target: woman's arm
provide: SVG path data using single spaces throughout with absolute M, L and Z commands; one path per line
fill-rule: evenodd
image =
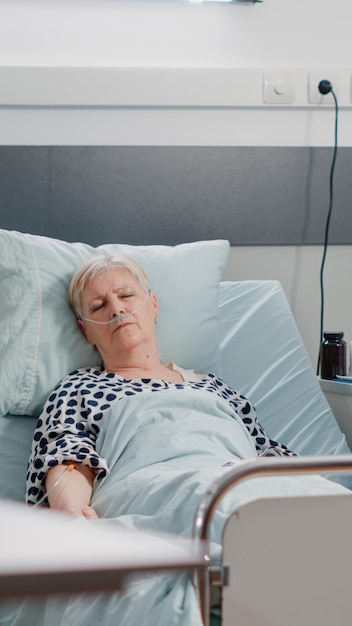
M 50 508 L 62 511 L 72 516 L 77 517 L 83 516 L 88 519 L 97 519 L 98 517 L 94 509 L 90 507 L 90 503 L 94 478 L 94 472 L 89 466 L 73 463 L 55 465 L 48 471 L 46 479 L 46 490 L 48 493 L 48 500 Z
M 243 395 L 228 387 L 226 387 L 227 394 L 229 403 L 243 422 L 249 433 L 253 437 L 258 456 L 298 456 L 294 452 L 290 450 L 283 444 L 271 438 L 265 431 L 259 422 L 255 409 L 251 402 Z
M 99 421 L 102 416 L 99 412 L 99 420 L 95 420 L 95 412 L 91 409 L 87 410 L 88 392 L 93 396 L 96 391 L 94 372 L 90 374 L 88 370 L 77 370 L 63 379 L 49 396 L 38 419 L 33 438 L 26 479 L 26 503 L 36 505 L 47 500 L 46 493 L 60 477 L 66 468 L 56 469 L 65 463 L 74 464 L 84 472 L 82 476 L 65 475 L 57 486 L 51 491 L 50 506 L 66 511 L 67 505 L 72 509 L 73 500 L 80 505 L 89 506 L 93 481 L 102 479 L 108 472 L 106 460 L 101 458 L 95 447 L 96 439 L 99 433 Z M 66 493 L 66 485 L 78 485 L 72 496 Z M 46 475 L 51 469 L 55 470 L 46 484 Z M 61 502 L 63 497 L 70 502 Z M 74 514 L 83 515 L 82 511 L 80 512 Z M 60 492 L 60 501 L 57 500 Z M 86 487 L 90 487 L 89 493 Z

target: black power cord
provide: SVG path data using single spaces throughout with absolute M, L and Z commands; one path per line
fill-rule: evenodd
M 329 229 L 333 206 L 333 191 L 334 173 L 338 147 L 338 101 L 332 85 L 329 80 L 321 80 L 318 86 L 319 92 L 324 95 L 331 93 L 334 99 L 335 105 L 335 136 L 333 156 L 331 165 L 329 187 L 329 206 L 325 228 L 324 245 L 320 271 L 320 286 L 321 300 L 320 323 L 320 336 L 317 369 L 317 375 L 319 375 L 320 367 L 320 348 L 323 340 L 324 324 L 324 269 L 326 257 L 329 238 Z

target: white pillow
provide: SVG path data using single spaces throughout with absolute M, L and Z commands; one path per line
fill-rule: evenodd
M 152 290 L 157 294 L 160 311 L 157 328 L 157 334 L 160 357 L 164 362 L 173 361 L 186 368 L 194 368 L 201 372 L 212 371 L 220 375 L 220 352 L 217 332 L 219 282 L 229 253 L 229 243 L 224 240 L 206 241 L 170 246 L 141 246 L 107 244 L 95 248 L 85 243 L 70 243 L 50 238 L 0 229 L 0 358 L 0 414 L 38 415 L 52 388 L 68 373 L 78 367 L 94 365 L 100 361 L 98 355 L 84 339 L 76 325 L 74 315 L 67 302 L 67 289 L 74 270 L 85 260 L 95 254 L 110 254 L 118 250 L 132 257 L 143 266 L 149 278 Z

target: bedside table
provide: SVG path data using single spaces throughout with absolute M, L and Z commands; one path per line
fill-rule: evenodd
M 341 430 L 345 435 L 349 447 L 352 451 L 352 383 L 323 379 L 319 379 L 320 385 L 329 404 L 333 412 Z

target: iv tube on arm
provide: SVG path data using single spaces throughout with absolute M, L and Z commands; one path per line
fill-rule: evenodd
M 110 320 L 106 321 L 97 321 L 89 318 L 83 317 L 78 318 L 83 321 L 86 321 L 95 324 L 102 325 L 106 325 L 118 322 L 134 314 L 142 307 L 149 297 L 151 293 L 150 289 L 146 294 L 145 298 L 143 300 L 134 310 L 124 314 L 114 315 Z
M 53 484 L 44 494 L 41 499 L 31 506 L 31 508 L 34 508 L 40 506 L 47 497 L 61 482 L 68 472 L 72 472 L 75 468 L 75 464 L 70 464 L 61 475 Z
M 47 490 L 43 497 L 32 506 L 38 507 L 46 497 L 50 508 L 58 510 L 68 514 L 74 517 L 84 517 L 88 519 L 99 519 L 96 511 L 90 506 L 90 502 L 92 494 L 92 487 L 94 476 L 92 469 L 88 466 L 74 463 L 70 463 L 64 470 L 62 464 L 51 467 L 46 479 Z M 63 480 L 64 484 L 62 488 L 58 487 Z M 57 479 L 57 474 L 58 469 L 60 474 Z M 50 479 L 48 486 L 49 473 Z M 50 472 L 54 472 L 53 476 Z

